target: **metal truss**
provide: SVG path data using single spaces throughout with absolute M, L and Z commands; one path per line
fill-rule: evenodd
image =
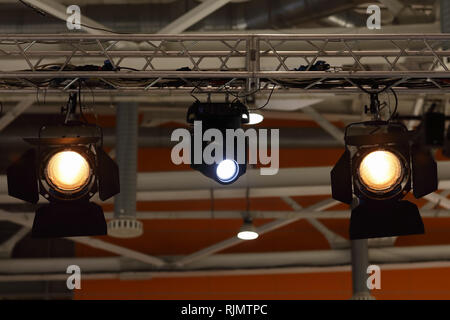
M 80 82 L 91 90 L 107 92 L 122 91 L 147 93 L 163 90 L 190 90 L 196 92 L 241 92 L 245 95 L 261 90 L 284 89 L 317 92 L 356 92 L 362 88 L 392 88 L 400 91 L 429 92 L 450 91 L 450 71 L 446 61 L 450 55 L 450 35 L 443 34 L 349 35 L 245 34 L 131 35 L 84 35 L 0 35 L 0 91 L 17 91 L 44 90 L 60 92 L 76 90 Z

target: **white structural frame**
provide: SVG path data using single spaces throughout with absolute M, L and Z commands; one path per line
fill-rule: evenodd
M 89 89 L 102 92 L 121 91 L 146 93 L 163 90 L 195 90 L 199 92 L 218 92 L 283 89 L 289 88 L 302 91 L 319 92 L 358 92 L 362 86 L 370 89 L 371 84 L 363 79 L 384 80 L 383 85 L 400 91 L 429 92 L 448 92 L 450 88 L 447 84 L 450 74 L 445 58 L 450 56 L 450 51 L 442 49 L 450 42 L 450 34 L 396 34 L 312 35 L 290 34 L 193 34 L 173 35 L 167 34 L 137 35 L 7 35 L 0 35 L 0 91 L 46 90 L 56 92 L 73 91 L 78 80 L 89 81 Z M 101 67 L 106 59 L 111 63 L 112 69 L 105 70 L 76 68 L 83 65 L 94 64 Z M 331 65 L 329 69 L 315 70 L 315 63 L 322 59 Z M 304 71 L 293 70 L 303 65 Z M 402 64 L 409 62 L 407 68 Z M 421 61 L 415 64 L 410 61 Z M 384 44 L 380 50 L 380 43 Z

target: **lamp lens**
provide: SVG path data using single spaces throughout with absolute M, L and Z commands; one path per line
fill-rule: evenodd
M 253 231 L 240 231 L 237 236 L 239 239 L 244 240 L 253 240 L 257 238 L 259 236 L 257 232 Z
M 84 187 L 88 182 L 90 175 L 90 166 L 86 159 L 78 153 L 73 151 L 62 151 L 53 155 L 48 162 L 46 170 L 47 177 L 54 186 L 59 189 L 65 191 L 75 191 Z
M 371 152 L 364 157 L 360 164 L 359 169 L 360 181 L 368 188 L 376 192 L 387 190 L 398 184 L 403 175 L 403 168 L 399 157 L 390 151 L 382 150 Z
M 263 115 L 262 115 L 258 113 L 250 113 L 249 116 L 249 123 L 247 124 L 252 125 L 261 123 L 264 119 Z
M 218 179 L 222 182 L 230 182 L 234 180 L 237 176 L 239 172 L 239 167 L 236 161 L 228 159 L 225 159 L 220 162 L 217 166 L 216 171 L 216 175 Z

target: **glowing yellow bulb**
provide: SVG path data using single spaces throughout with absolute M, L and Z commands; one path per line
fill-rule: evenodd
M 366 187 L 376 191 L 381 191 L 389 189 L 397 183 L 402 175 L 402 165 L 399 158 L 394 153 L 387 151 L 374 151 L 365 156 L 363 160 L 361 161 L 359 169 L 360 178 Z
M 90 170 L 89 165 L 85 158 L 78 153 L 73 151 L 63 151 L 57 153 L 51 157 L 47 165 L 47 176 L 53 185 L 59 189 L 66 191 L 75 191 L 85 186 L 88 181 L 90 174 Z

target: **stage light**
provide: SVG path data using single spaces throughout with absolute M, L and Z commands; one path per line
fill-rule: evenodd
M 334 199 L 352 205 L 352 211 L 350 223 L 350 239 L 358 239 L 416 234 L 424 233 L 423 223 L 416 205 L 402 199 L 412 188 L 414 197 L 418 198 L 437 190 L 437 165 L 428 148 L 424 146 L 421 140 L 400 123 L 376 120 L 359 123 L 351 124 L 345 129 L 345 151 L 331 171 L 332 195 Z
M 89 163 L 80 153 L 69 150 L 64 150 L 52 155 L 46 166 L 45 175 L 49 183 L 62 192 L 71 192 L 76 191 L 82 188 L 87 184 L 89 179 L 92 174 Z
M 8 194 L 16 198 L 35 204 L 39 202 L 39 194 L 50 202 L 37 208 L 32 230 L 32 237 L 60 237 L 102 235 L 106 235 L 107 229 L 102 208 L 89 200 L 98 192 L 100 200 L 104 201 L 120 192 L 118 168 L 116 164 L 105 152 L 102 148 L 102 131 L 100 127 L 77 121 L 71 120 L 59 126 L 43 126 L 40 130 L 37 138 L 25 138 L 24 140 L 36 147 L 29 150 L 10 166 L 7 170 Z
M 187 118 L 188 123 L 193 124 L 191 140 L 191 168 L 197 171 L 221 184 L 230 184 L 234 182 L 242 175 L 246 173 L 247 159 L 247 137 L 240 141 L 237 136 L 234 136 L 232 141 L 227 141 L 227 129 L 235 130 L 241 128 L 242 124 L 247 124 L 249 120 L 248 108 L 239 101 L 231 103 L 214 103 L 210 102 L 202 103 L 197 101 L 188 109 Z M 212 129 L 221 134 L 221 141 L 217 141 L 213 140 L 209 141 L 200 140 L 201 148 L 195 149 L 196 142 L 195 135 L 196 126 L 200 122 L 202 138 L 207 130 Z M 214 162 L 206 162 L 203 156 L 204 148 L 214 148 Z M 221 150 L 221 156 L 215 157 L 217 150 Z M 231 145 L 233 146 L 230 154 L 226 147 Z M 200 161 L 196 161 L 196 151 L 200 157 Z M 244 154 L 237 154 L 241 152 Z
M 238 175 L 239 173 L 239 167 L 236 161 L 227 159 L 226 159 L 224 160 L 223 160 L 217 165 L 216 172 L 217 177 L 220 181 L 225 183 L 233 181 Z
M 397 185 L 401 180 L 404 171 L 399 157 L 392 152 L 385 150 L 377 150 L 369 153 L 363 158 L 359 166 L 359 176 L 362 183 L 367 189 L 376 192 L 387 192 Z
M 240 230 L 237 235 L 238 238 L 242 240 L 253 240 L 258 238 L 259 236 L 254 226 L 251 221 L 244 221 L 243 225 L 241 226 Z

